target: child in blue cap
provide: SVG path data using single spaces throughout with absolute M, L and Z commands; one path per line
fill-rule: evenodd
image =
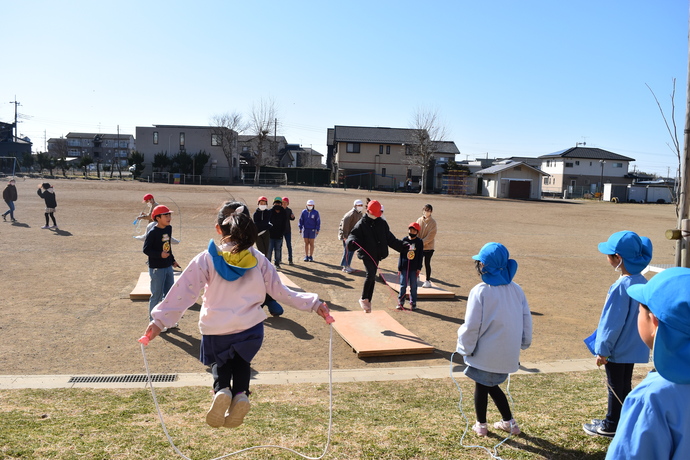
M 532 338 L 532 324 L 531 315 L 525 295 L 521 287 L 512 281 L 517 269 L 517 262 L 509 257 L 509 252 L 501 243 L 486 243 L 477 255 L 473 256 L 477 270 L 483 281 L 475 286 L 469 293 L 464 324 L 458 330 L 457 352 L 463 356 L 466 364 L 465 375 L 475 381 L 474 403 L 477 421 L 472 429 L 480 436 L 487 436 L 488 432 L 486 415 L 489 394 L 503 417 L 501 421 L 494 423 L 493 427 L 513 434 L 521 433 L 517 423 L 513 418 L 509 403 L 503 391 L 498 385 L 506 380 L 509 374 L 518 371 L 520 350 L 530 347 Z
M 606 255 L 609 263 L 615 270 L 621 272 L 621 276 L 609 288 L 595 336 L 592 352 L 596 355 L 596 364 L 605 366 L 608 384 L 608 407 L 605 419 L 594 419 L 589 423 L 583 424 L 583 429 L 588 435 L 595 436 L 613 437 L 616 431 L 623 402 L 632 388 L 632 376 L 635 363 L 647 363 L 649 359 L 649 350 L 639 336 L 637 329 L 637 320 L 638 302 L 627 294 L 627 289 L 631 286 L 648 282 L 641 272 L 652 260 L 652 244 L 649 238 L 639 236 L 633 231 L 621 231 L 612 234 L 607 241 L 599 244 L 597 250 Z
M 638 328 L 640 337 L 652 351 L 655 368 L 628 396 L 624 403 L 617 432 L 608 450 L 606 459 L 690 459 L 690 413 L 687 408 L 690 397 L 690 268 L 677 267 L 667 269 L 656 275 L 646 284 L 630 286 L 627 290 L 628 294 L 639 303 Z

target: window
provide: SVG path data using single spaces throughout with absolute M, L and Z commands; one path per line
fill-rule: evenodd
M 159 143 L 159 133 L 156 131 L 154 131 L 153 134 L 153 144 L 156 145 Z
M 179 143 L 180 147 L 184 147 L 185 145 L 185 133 L 183 132 L 182 131 L 179 135 Z
M 386 168 L 381 168 L 381 173 L 382 177 L 386 177 Z
M 550 167 L 551 165 L 551 160 L 546 160 L 546 167 Z
M 573 167 L 573 163 L 571 162 L 566 162 L 565 165 L 566 168 L 571 168 Z
M 580 161 L 575 161 L 575 165 L 579 166 L 580 165 Z
M 589 164 L 590 168 L 592 166 L 592 162 L 590 160 Z
M 379 154 L 383 154 L 383 145 L 379 145 Z
M 220 146 L 221 144 L 221 136 L 217 134 L 212 134 L 211 137 L 211 145 L 214 146 Z
M 360 153 L 360 143 L 347 143 L 347 147 L 346 149 L 347 153 Z
M 612 167 L 617 168 L 621 168 L 623 167 L 623 163 L 614 163 L 613 162 Z
M 386 146 L 386 154 L 390 154 L 390 146 L 388 146 L 390 145 Z
M 242 146 L 242 152 L 245 153 L 249 152 L 249 147 L 247 146 Z
M 549 183 L 549 178 L 547 177 L 546 176 L 543 180 L 543 184 L 546 185 L 550 184 Z

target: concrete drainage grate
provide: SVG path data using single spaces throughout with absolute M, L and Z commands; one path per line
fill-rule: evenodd
M 148 378 L 146 374 L 136 374 L 134 375 L 104 376 L 82 376 L 70 377 L 68 383 L 143 383 L 148 382 Z M 168 382 L 172 382 L 177 381 L 177 374 L 151 374 L 151 381 L 155 383 Z

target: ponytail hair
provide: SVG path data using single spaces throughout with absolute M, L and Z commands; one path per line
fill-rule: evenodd
M 232 252 L 237 253 L 250 248 L 256 242 L 257 236 L 257 229 L 253 221 L 245 204 L 235 201 L 230 201 L 223 203 L 218 213 L 217 223 L 220 227 L 224 240 L 228 239 L 235 243 Z

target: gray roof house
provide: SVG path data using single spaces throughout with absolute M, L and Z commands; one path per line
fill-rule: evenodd
M 539 169 L 522 162 L 510 162 L 510 163 L 494 165 L 476 172 L 476 176 L 481 177 L 481 190 L 477 190 L 480 195 L 496 198 L 527 199 L 537 200 L 541 199 L 541 191 L 542 177 L 549 175 Z

